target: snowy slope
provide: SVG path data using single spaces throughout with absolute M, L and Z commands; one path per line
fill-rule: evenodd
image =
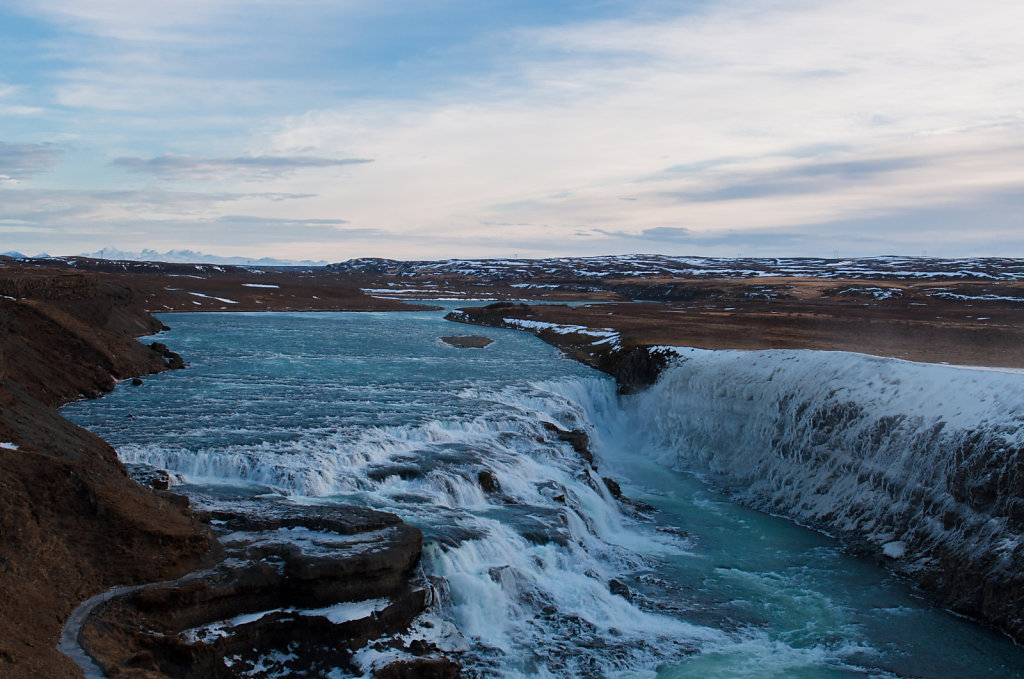
M 1024 608 L 1024 375 L 922 364 L 837 352 L 783 351 L 738 352 L 677 349 L 682 356 L 651 389 L 624 401 L 636 430 L 645 432 L 647 446 L 665 464 L 708 472 L 732 488 L 747 503 L 822 528 L 876 554 L 929 589 L 940 591 L 958 610 L 993 619 L 1020 633 Z

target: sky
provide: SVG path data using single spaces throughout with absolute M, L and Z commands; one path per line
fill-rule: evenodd
M 1024 3 L 1004 0 L 487 0 L 152 0 L 4 0 L 0 5 L 0 250 L 75 254 L 103 249 L 190 249 L 222 255 L 339 261 L 366 256 L 412 259 L 569 256 L 635 253 L 723 256 L 1024 256 Z

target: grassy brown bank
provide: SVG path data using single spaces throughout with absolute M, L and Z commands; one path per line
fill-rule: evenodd
M 164 356 L 135 340 L 134 336 L 160 330 L 160 323 L 145 311 L 142 299 L 133 289 L 96 274 L 76 272 L 31 272 L 13 266 L 0 268 L 0 429 L 0 525 L 0 677 L 80 677 L 78 667 L 55 649 L 63 622 L 78 602 L 112 586 L 175 576 L 192 569 L 211 545 L 206 531 L 189 512 L 130 480 L 109 444 L 56 414 L 55 407 L 83 396 L 95 396 L 111 389 L 117 380 L 167 369 Z
M 374 284 L 362 279 L 355 279 L 321 268 L 258 268 L 205 264 L 117 261 L 78 258 L 68 261 L 61 259 L 17 260 L 0 257 L 0 265 L 5 261 L 28 276 L 75 272 L 98 275 L 136 290 L 139 303 L 152 313 L 218 311 L 407 311 L 436 308 L 368 295 L 361 289 Z
M 999 367 L 1024 368 L 1024 284 L 1017 282 L 998 283 L 858 281 L 776 279 L 673 281 L 667 300 L 593 304 L 582 306 L 507 304 L 465 309 L 457 319 L 473 323 L 514 327 L 517 320 L 617 332 L 621 348 L 663 345 L 742 350 L 783 349 L 840 350 L 924 362 Z M 537 335 L 600 369 L 608 360 L 610 344 L 595 344 L 593 336 L 539 329 Z M 666 286 L 662 281 L 632 282 L 630 291 L 640 297 L 653 297 Z

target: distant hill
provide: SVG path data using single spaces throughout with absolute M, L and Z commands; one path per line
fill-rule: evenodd
M 405 280 L 456 275 L 486 281 L 520 281 L 525 283 L 644 278 L 673 278 L 706 279 L 772 277 L 812 277 L 832 279 L 948 280 L 1024 280 L 1024 259 L 999 258 L 995 257 L 950 259 L 922 257 L 887 256 L 841 259 L 807 258 L 730 258 L 669 256 L 653 254 L 635 254 L 589 257 L 570 257 L 539 259 L 453 259 L 434 261 L 402 261 L 378 258 L 361 258 L 328 265 L 335 272 L 398 276 Z

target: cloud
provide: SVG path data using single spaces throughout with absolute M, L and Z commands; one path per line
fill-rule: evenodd
M 801 231 L 783 230 L 733 230 L 722 232 L 696 232 L 689 229 L 674 227 L 653 227 L 637 233 L 593 229 L 591 233 L 602 237 L 623 240 L 645 241 L 659 246 L 663 250 L 684 246 L 691 251 L 695 248 L 705 251 L 709 248 L 716 249 L 733 250 L 737 248 L 760 250 L 765 249 L 773 249 L 780 252 L 793 252 L 795 247 L 804 248 L 811 246 L 816 237 L 812 230 Z
M 185 40 L 190 32 L 239 10 L 261 12 L 271 8 L 272 3 L 265 0 L 177 0 L 174 4 L 156 3 L 140 3 L 129 0 L 105 0 L 101 2 L 84 2 L 77 0 L 14 0 L 12 4 L 19 6 L 24 12 L 49 18 L 76 33 L 119 40 L 167 42 Z
M 207 245 L 225 245 L 237 247 L 243 242 L 247 248 L 257 248 L 271 244 L 278 244 L 299 241 L 326 241 L 343 242 L 350 239 L 367 238 L 386 238 L 388 234 L 375 229 L 346 228 L 347 222 L 343 220 L 270 218 L 246 215 L 223 215 L 212 219 L 194 220 L 167 219 L 149 223 L 145 226 L 150 232 L 162 230 L 168 235 L 172 235 L 177 242 L 193 242 L 200 241 Z
M 37 107 L 16 103 L 11 103 L 8 100 L 21 98 L 21 88 L 1 82 L 0 83 L 0 116 L 36 116 L 45 113 L 45 110 Z
M 109 224 L 174 219 L 195 219 L 208 225 L 218 218 L 227 206 L 243 204 L 257 206 L 265 210 L 282 209 L 284 201 L 299 201 L 311 198 L 311 194 L 219 192 L 201 192 L 169 191 L 157 189 L 132 190 L 5 189 L 0 202 L 0 222 L 34 224 L 73 231 L 83 228 L 100 228 L 107 231 Z
M 62 151 L 49 144 L 8 144 L 0 141 L 0 183 L 6 182 L 16 182 L 49 170 L 59 162 Z
M 841 187 L 848 187 L 854 185 L 869 186 L 875 183 L 889 181 L 891 173 L 923 166 L 933 160 L 928 158 L 884 158 L 845 161 L 798 163 L 788 167 L 781 167 L 755 172 L 726 174 L 719 181 L 722 185 L 711 189 L 685 191 L 668 194 L 682 202 L 707 202 L 741 200 L 766 197 L 805 194 L 818 194 Z
M 498 79 L 478 81 L 458 91 L 399 107 L 385 101 L 327 108 L 284 119 L 269 148 L 310 148 L 325 156 L 347 149 L 380 162 L 367 179 L 331 190 L 313 183 L 310 190 L 333 196 L 355 223 L 375 223 L 397 232 L 459 234 L 468 242 L 499 237 L 499 223 L 547 224 L 564 235 L 589 226 L 633 234 L 671 224 L 698 233 L 782 229 L 888 215 L 895 217 L 941 203 L 975 201 L 984 220 L 983 196 L 1013 186 L 1024 187 L 1024 148 L 1011 141 L 1024 135 L 1024 93 L 1017 86 L 1024 45 L 1009 26 L 1024 21 L 1024 6 L 984 0 L 984 8 L 953 7 L 944 13 L 919 0 L 844 2 L 813 0 L 801 3 L 719 2 L 679 16 L 580 23 L 549 29 L 521 30 Z M 919 231 L 927 226 L 909 219 L 905 228 Z M 537 227 L 531 233 L 539 242 L 550 237 Z
M 185 155 L 166 154 L 155 158 L 121 157 L 113 161 L 114 166 L 128 171 L 151 174 L 162 178 L 182 180 L 229 179 L 247 179 L 268 180 L 289 175 L 301 170 L 326 168 L 371 163 L 372 159 L 352 158 L 341 159 L 301 156 L 249 156 L 229 158 L 208 158 Z
M 984 256 L 1024 251 L 1024 232 L 1020 225 L 1020 214 L 1024 213 L 1024 193 L 1017 191 L 1000 191 L 965 201 L 956 201 L 906 210 L 895 214 L 875 214 L 776 228 L 729 229 L 720 231 L 698 230 L 668 226 L 652 227 L 637 232 L 592 228 L 581 234 L 576 247 L 593 253 L 635 251 L 720 256 L 833 256 L 834 252 L 844 257 L 889 254 L 916 255 L 924 254 L 951 257 Z M 976 216 L 984 210 L 986 218 L 982 224 Z M 999 243 L 1003 251 L 994 251 L 990 243 Z

